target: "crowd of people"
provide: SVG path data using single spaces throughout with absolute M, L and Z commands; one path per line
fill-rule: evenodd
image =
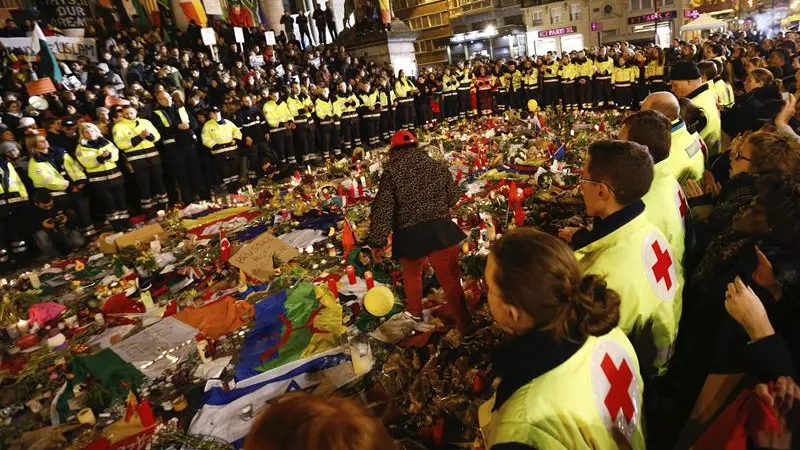
M 244 46 L 236 44 L 229 24 L 216 22 L 220 45 L 213 53 L 203 46 L 196 23 L 166 43 L 157 31 L 92 27 L 86 33 L 99 40 L 99 61 L 62 62 L 63 84 L 56 93 L 31 98 L 24 85 L 36 77 L 36 65 L 9 51 L 4 54 L 0 152 L 0 271 L 10 271 L 32 256 L 31 239 L 46 258 L 70 253 L 104 229 L 127 230 L 133 213 L 151 217 L 170 206 L 235 191 L 266 177 L 279 179 L 304 166 L 320 164 L 388 144 L 392 153 L 372 208 L 369 244 L 378 251 L 393 232 L 393 255 L 402 261 L 409 313 L 422 317 L 422 267 L 430 260 L 461 330 L 469 332 L 469 315 L 461 293 L 457 246 L 464 234 L 449 219 L 459 194 L 447 170 L 417 149 L 416 129 L 487 115 L 508 114 L 524 119 L 539 108 L 638 110 L 625 118 L 618 140 L 592 143 L 579 184 L 588 215 L 595 218 L 591 228 L 561 230 L 558 238 L 525 228 L 506 233 L 491 249 L 484 276 L 494 320 L 516 336 L 495 355 L 495 368 L 502 376 L 485 434 L 490 449 L 660 447 L 676 441 L 688 448 L 714 419 L 727 398 L 745 387 L 780 379 L 778 386 L 758 386 L 759 397 L 785 405 L 798 392 L 791 379 L 800 344 L 793 326 L 800 257 L 800 148 L 795 107 L 798 34 L 787 33 L 768 39 L 742 34 L 715 35 L 701 43 L 675 41 L 666 49 L 618 44 L 557 55 L 494 61 L 480 59 L 408 74 L 332 44 L 315 47 L 283 31 L 274 46 L 266 46 L 263 27 L 248 29 Z M 289 418 L 275 414 L 258 421 L 253 436 L 267 436 L 257 427 L 280 424 L 285 432 Z M 597 409 L 586 410 L 587 400 L 600 397 Z M 310 401 L 297 407 L 330 411 Z M 796 424 L 784 420 L 781 437 Z M 373 448 L 386 448 L 383 433 Z

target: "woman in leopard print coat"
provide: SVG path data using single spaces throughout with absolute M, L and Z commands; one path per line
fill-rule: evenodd
M 392 255 L 402 263 L 404 287 L 409 312 L 420 318 L 422 311 L 422 270 L 426 259 L 430 262 L 445 293 L 451 313 L 460 326 L 467 324 L 467 313 L 460 281 L 459 254 L 458 244 L 465 238 L 465 234 L 452 220 L 450 209 L 455 206 L 461 194 L 446 164 L 434 160 L 423 150 L 418 147 L 416 137 L 408 131 L 399 131 L 392 137 L 390 158 L 384 169 L 377 194 L 371 206 L 369 245 L 375 248 L 386 246 L 389 233 L 393 233 Z

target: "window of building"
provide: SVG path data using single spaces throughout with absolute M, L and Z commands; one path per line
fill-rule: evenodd
M 421 30 L 434 27 L 441 26 L 445 20 L 442 13 L 436 13 L 432 14 L 423 16 L 410 19 L 408 23 L 409 28 L 413 30 Z
M 428 40 L 416 41 L 414 44 L 416 54 L 417 53 L 425 53 L 432 52 L 440 50 L 444 48 L 443 46 L 438 46 L 434 43 L 434 39 L 426 39 Z
M 541 24 L 542 22 L 541 11 L 532 11 L 531 14 L 531 18 L 535 25 L 536 23 Z
M 551 22 L 552 24 L 556 24 L 561 23 L 562 19 L 561 12 L 561 8 L 557 7 L 551 7 L 550 10 L 550 16 Z
M 569 7 L 570 17 L 570 21 L 577 21 L 581 20 L 581 5 L 579 4 L 571 4 Z
M 661 0 L 662 2 L 662 6 L 667 7 L 675 7 L 675 0 Z
M 653 5 L 652 0 L 630 0 L 630 8 L 635 11 L 640 10 L 646 10 L 651 9 Z

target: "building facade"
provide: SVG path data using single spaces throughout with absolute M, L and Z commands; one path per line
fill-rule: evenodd
M 419 37 L 414 44 L 418 66 L 422 69 L 426 66 L 439 65 L 447 62 L 447 48 L 445 44 L 453 34 L 450 22 L 448 0 L 392 0 L 392 6 L 395 17 L 403 22 L 413 31 L 419 33 Z
M 478 57 L 486 57 L 494 59 L 513 58 L 527 55 L 527 43 L 525 37 L 525 26 L 520 7 L 520 0 L 449 0 L 450 8 L 450 18 L 454 33 L 448 43 L 448 61 L 453 62 L 461 60 L 471 60 Z

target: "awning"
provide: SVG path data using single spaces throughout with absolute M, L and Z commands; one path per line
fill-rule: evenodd
M 716 19 L 709 14 L 700 14 L 696 19 L 681 27 L 680 32 L 690 31 L 694 31 L 710 29 L 726 28 L 728 24 L 724 21 Z

